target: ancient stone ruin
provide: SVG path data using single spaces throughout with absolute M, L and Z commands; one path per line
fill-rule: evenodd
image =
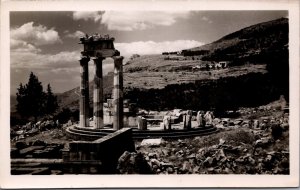
M 97 129 L 100 129 L 104 127 L 103 118 L 103 104 L 104 100 L 103 89 L 103 83 L 102 62 L 104 59 L 110 57 L 114 59 L 114 81 L 113 100 L 114 112 L 113 127 L 116 131 L 123 127 L 122 117 L 123 119 L 123 67 L 122 63 L 123 59 L 118 50 L 115 49 L 113 44 L 114 38 L 110 38 L 108 34 L 103 37 L 101 35 L 95 34 L 96 35 L 88 36 L 80 38 L 80 43 L 84 45 L 84 51 L 81 52 L 82 56 L 80 60 L 81 69 L 80 100 L 80 120 L 79 127 L 93 127 Z M 94 126 L 90 126 L 89 121 L 89 81 L 88 64 L 91 57 L 94 61 L 95 67 L 94 83 L 93 98 L 93 112 Z
M 121 56 L 119 51 L 114 48 L 114 38 L 110 37 L 107 35 L 102 36 L 96 33 L 95 35 L 82 37 L 79 43 L 84 45 L 84 49 L 81 53 L 82 55 L 79 61 L 81 66 L 80 75 L 81 73 L 80 94 L 80 118 L 79 124 L 71 125 L 67 130 L 67 135 L 76 140 L 95 140 L 121 129 L 124 127 L 124 115 L 123 86 L 123 57 Z M 178 124 L 181 119 L 177 116 L 161 115 L 145 115 L 136 117 L 136 125 L 132 131 L 132 136 L 134 139 L 155 138 L 159 137 L 170 138 L 177 138 L 181 137 L 207 135 L 215 132 L 218 130 L 211 125 L 200 128 L 191 128 L 192 111 L 188 112 L 182 116 L 184 123 L 182 130 L 175 129 L 174 124 Z M 112 109 L 113 123 L 112 128 L 108 125 L 104 125 L 104 103 L 103 84 L 102 61 L 107 58 L 111 58 L 114 59 L 114 72 Z M 88 66 L 90 59 L 93 59 L 95 65 L 93 97 L 93 121 L 90 125 L 89 110 L 89 79 Z M 153 130 L 149 129 L 147 126 L 152 125 L 152 123 L 160 123 L 164 127 Z

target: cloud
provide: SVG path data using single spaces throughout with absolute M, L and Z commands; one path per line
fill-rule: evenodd
M 101 18 L 101 12 L 96 12 L 98 11 L 93 12 L 89 11 L 91 12 L 79 11 L 81 12 L 73 12 L 73 18 L 74 20 L 78 20 L 82 19 L 86 21 L 90 19 L 95 21 L 96 22 L 100 20 Z
M 150 11 L 144 12 L 139 11 L 133 12 L 129 11 L 125 12 L 109 11 L 107 12 L 103 13 L 101 22 L 102 24 L 106 24 L 109 30 L 122 30 L 126 31 L 139 30 L 144 30 L 150 28 L 151 28 L 156 25 L 167 26 L 169 26 L 175 23 L 177 19 L 182 18 L 186 18 L 189 16 L 189 12 L 172 12 Z
M 28 76 L 31 71 L 38 76 L 45 88 L 48 83 L 50 83 L 55 93 L 60 92 L 64 92 L 80 85 L 80 66 L 79 62 L 80 56 L 80 50 L 76 51 L 66 51 L 55 54 L 43 54 L 31 52 L 11 52 L 11 94 L 15 94 L 17 89 L 20 82 L 24 84 L 28 82 Z M 103 73 L 104 75 L 113 70 L 113 59 L 106 59 L 103 63 Z M 93 80 L 94 66 L 93 60 L 90 60 L 89 66 L 90 80 Z
M 24 69 L 11 68 L 11 94 L 15 94 L 16 93 L 20 83 L 26 84 L 28 81 L 29 76 L 30 72 L 33 72 L 43 84 L 44 90 L 45 90 L 49 82 L 51 86 L 54 93 L 63 92 L 64 92 L 80 85 L 80 73 L 79 75 L 80 70 L 79 66 L 76 66 L 71 68 L 54 71 L 55 70 L 47 70 L 39 68 L 22 68 Z
M 198 41 L 192 40 L 177 40 L 175 41 L 165 41 L 161 42 L 147 41 L 142 41 L 127 43 L 115 43 L 115 47 L 120 51 L 121 55 L 125 56 L 129 56 L 133 54 L 141 54 L 139 55 L 148 54 L 161 54 L 162 52 L 179 51 L 181 50 L 199 46 L 203 45 L 204 43 Z
M 34 52 L 26 51 L 21 52 L 11 51 L 11 93 L 15 94 L 18 86 L 20 82 L 27 83 L 29 74 L 32 71 L 37 75 L 44 86 L 50 83 L 52 87 L 54 92 L 63 92 L 79 85 L 80 71 L 79 57 L 80 59 L 80 51 L 66 51 L 55 54 L 42 54 L 38 52 Z
M 24 52 L 12 51 L 11 54 L 11 67 L 14 68 L 42 68 L 46 69 L 53 68 L 59 68 L 73 66 L 77 63 L 79 64 L 78 60 L 80 59 L 80 52 L 79 50 L 77 51 L 66 51 L 55 54 L 42 54 L 38 52 L 22 51 Z
M 76 20 L 82 19 L 84 20 L 88 20 L 90 19 L 95 21 L 100 21 L 100 23 L 106 25 L 109 31 L 110 30 L 130 31 L 137 30 L 143 30 L 151 28 L 155 26 L 169 26 L 175 23 L 179 19 L 185 19 L 189 17 L 190 13 L 186 11 L 168 11 L 170 12 L 164 11 L 148 11 L 144 12 L 140 11 L 107 11 L 105 12 L 74 12 L 72 17 Z
M 33 45 L 28 43 L 24 41 L 19 40 L 11 39 L 10 44 L 10 48 L 15 52 L 19 52 L 17 53 L 24 52 L 31 52 L 36 53 L 41 52 L 41 49 L 38 48 Z
M 45 26 L 41 25 L 34 26 L 34 22 L 29 22 L 25 24 L 24 24 L 18 28 L 15 28 L 11 29 L 10 33 L 11 35 L 11 39 L 22 41 L 35 46 L 38 46 L 51 44 L 60 43 L 61 41 L 57 31 L 56 32 L 54 28 L 49 29 Z
M 81 31 L 75 31 L 77 32 L 67 34 L 66 37 L 71 38 L 79 38 L 86 35 L 85 34 L 85 33 Z

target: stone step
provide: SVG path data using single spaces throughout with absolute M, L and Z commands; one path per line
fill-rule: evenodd
M 133 129 L 133 133 L 140 133 L 138 134 L 147 133 L 157 134 L 164 133 L 173 133 L 173 134 L 185 132 L 203 132 L 208 131 L 216 128 L 211 126 L 210 127 L 200 128 L 193 128 L 189 130 L 183 129 L 172 129 L 171 131 L 165 130 L 164 131 L 160 130 L 148 130 L 142 131 L 137 129 Z
M 86 130 L 83 128 L 70 127 L 69 130 L 76 133 L 91 134 L 100 136 L 104 136 L 109 134 L 113 132 L 112 130 L 108 132 L 108 131 L 92 130 Z
M 208 135 L 214 133 L 218 131 L 218 129 L 212 126 L 208 127 L 202 128 L 194 128 L 190 130 L 183 130 L 161 131 L 155 131 L 151 130 L 147 131 L 140 131 L 136 129 L 133 130 L 132 134 L 134 139 L 153 138 L 164 138 L 168 139 L 177 138 L 184 138 L 196 136 L 201 136 Z M 115 131 L 107 129 L 103 131 L 99 129 L 95 129 L 93 130 L 89 128 L 85 130 L 87 128 L 82 128 L 73 126 L 68 128 L 67 129 L 67 133 L 69 137 L 80 140 L 95 140 L 105 136 L 113 132 Z
M 156 136 L 147 136 L 149 137 L 143 136 L 145 137 L 141 136 L 135 136 L 134 139 L 138 140 L 150 138 L 156 138 L 160 137 L 158 138 L 169 139 L 173 139 L 186 138 L 198 136 L 204 136 L 212 134 L 218 132 L 217 130 L 213 131 L 203 133 L 199 133 L 185 134 L 169 135 L 165 135 L 154 137 Z
M 202 131 L 183 131 L 174 133 L 170 132 L 169 133 L 164 131 L 165 132 L 157 133 L 133 133 L 133 138 L 137 139 L 148 138 L 153 138 L 157 137 L 166 138 L 179 138 L 195 136 L 201 136 L 214 133 L 218 131 L 217 130 L 216 128 L 213 128 L 208 130 Z
M 11 174 L 14 175 L 20 175 L 24 174 L 31 175 L 50 175 L 51 173 L 51 172 L 48 167 L 34 168 L 36 167 L 12 167 L 11 170 Z
M 101 135 L 86 134 L 79 132 L 75 132 L 71 131 L 68 127 L 66 130 L 66 135 L 70 138 L 76 140 L 86 140 L 90 141 L 98 139 L 104 136 L 106 135 L 101 136 Z
M 91 131 L 96 132 L 94 131 L 102 132 L 106 132 L 110 133 L 116 131 L 114 130 L 113 130 L 111 125 L 107 125 L 103 128 L 99 129 L 96 129 L 92 127 L 80 127 L 76 125 L 75 125 L 71 127 L 75 128 L 74 129 L 87 131 Z

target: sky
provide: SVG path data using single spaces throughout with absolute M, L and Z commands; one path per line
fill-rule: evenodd
M 79 38 L 85 34 L 108 34 L 115 39 L 115 48 L 120 51 L 121 55 L 125 57 L 124 64 L 132 54 L 160 54 L 165 51 L 178 51 L 184 49 L 200 46 L 215 41 L 226 35 L 243 28 L 255 24 L 288 16 L 287 11 L 179 11 L 175 12 L 157 11 L 122 11 L 73 12 L 63 11 L 58 12 L 50 11 L 43 12 L 35 11 L 31 11 L 19 12 L 10 12 L 10 45 L 11 95 L 15 95 L 20 83 L 27 84 L 30 72 L 35 73 L 44 86 L 44 89 L 49 82 L 54 93 L 61 93 L 72 89 L 80 85 L 80 65 L 79 65 L 80 53 L 83 48 L 81 44 L 78 44 Z M 103 73 L 106 74 L 113 70 L 113 63 L 112 59 L 105 59 L 103 65 Z M 90 80 L 92 80 L 94 67 L 92 61 L 89 64 Z

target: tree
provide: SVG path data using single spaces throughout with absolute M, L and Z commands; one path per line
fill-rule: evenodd
M 30 74 L 28 83 L 24 86 L 21 83 L 17 93 L 16 92 L 17 98 L 17 110 L 20 114 L 20 115 L 29 117 L 33 116 L 36 122 L 38 116 L 40 116 L 44 114 L 45 103 L 45 99 L 46 95 L 44 91 L 43 93 L 43 88 L 42 84 L 35 75 L 31 72 Z
M 45 109 L 45 113 L 50 114 L 55 112 L 58 107 L 57 98 L 57 96 L 54 96 L 54 94 L 52 92 L 50 84 L 48 84 L 47 87 L 46 103 Z
M 18 103 L 16 107 L 19 114 L 23 116 L 26 116 L 28 112 L 26 110 L 27 105 L 25 104 L 27 104 L 27 100 L 25 99 L 27 99 L 25 90 L 25 86 L 22 85 L 22 83 L 20 83 L 19 88 L 17 90 L 18 92 L 16 93 L 17 97 L 17 101 Z

